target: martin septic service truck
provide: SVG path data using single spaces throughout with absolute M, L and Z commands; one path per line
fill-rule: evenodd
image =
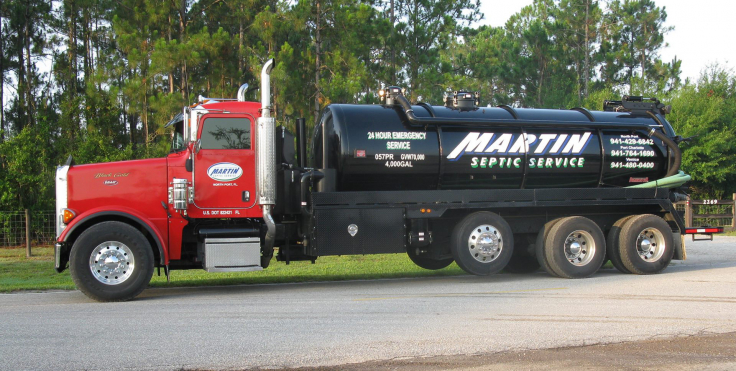
M 685 258 L 684 234 L 718 232 L 719 228 L 688 229 L 673 204 L 686 196 L 678 190 L 689 177 L 680 172 L 680 140 L 664 117 L 671 109 L 653 98 L 625 97 L 620 101 L 605 101 L 603 111 L 522 109 L 509 106 L 479 107 L 477 93 L 456 92 L 446 98 L 443 106 L 410 103 L 398 86 L 380 91 L 381 105 L 333 104 L 324 109 L 308 149 L 304 119 L 297 120 L 295 135 L 278 126 L 271 115 L 270 88 L 271 59 L 261 72 L 261 102 L 245 102 L 245 85 L 234 99 L 204 99 L 181 112 L 168 124 L 174 128 L 171 152 L 164 158 L 80 165 L 69 159 L 56 173 L 57 242 L 55 248 L 56 271 L 68 268 L 79 290 L 97 301 L 115 301 L 133 299 L 147 286 L 155 269 L 203 269 L 210 272 L 255 271 L 267 268 L 273 257 L 285 263 L 333 255 L 404 253 L 419 267 L 441 270 L 453 262 L 472 275 L 490 275 L 501 271 L 530 272 L 541 267 L 554 277 L 579 278 L 591 276 L 609 259 L 620 272 L 649 275 L 664 270 L 672 259 Z

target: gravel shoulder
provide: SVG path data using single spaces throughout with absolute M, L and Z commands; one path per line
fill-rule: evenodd
M 629 342 L 525 351 L 504 352 L 476 355 L 445 356 L 391 360 L 342 365 L 329 367 L 299 368 L 292 370 L 307 371 L 362 371 L 379 370 L 412 371 L 452 370 L 457 371 L 486 370 L 655 370 L 736 370 L 736 332 L 723 334 L 707 334 Z

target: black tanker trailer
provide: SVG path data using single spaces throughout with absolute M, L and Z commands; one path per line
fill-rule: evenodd
M 335 105 L 326 108 L 313 140 L 313 167 L 336 170 L 335 191 L 433 190 L 440 189 L 525 189 L 575 187 L 631 186 L 677 174 L 679 161 L 675 161 L 677 146 L 669 138 L 675 137 L 672 128 L 659 112 L 592 112 L 584 110 L 515 109 L 509 106 L 460 109 L 454 107 L 406 106 L 413 116 L 405 115 L 403 106 L 383 105 Z M 652 137 L 652 130 L 661 134 L 661 138 Z M 670 152 L 663 140 L 670 142 Z
M 279 247 L 278 261 L 315 260 L 317 256 L 406 252 L 417 265 L 429 269 L 440 269 L 454 262 L 471 274 L 484 275 L 501 271 L 528 272 L 542 267 L 554 276 L 576 278 L 591 276 L 609 259 L 622 272 L 641 274 L 660 273 L 672 260 L 685 258 L 683 235 L 688 231 L 672 203 L 686 196 L 678 190 L 689 177 L 679 171 L 681 159 L 677 136 L 665 117 L 671 108 L 652 98 L 626 97 L 620 101 L 605 101 L 604 111 L 531 109 L 477 106 L 477 93 L 456 92 L 445 100 L 445 106 L 411 105 L 399 88 L 391 87 L 382 92 L 380 105 L 332 104 L 325 109 L 315 130 L 308 156 L 303 120 L 297 124 L 296 157 L 292 148 L 293 138 L 282 130 L 280 145 L 279 199 L 274 215 L 281 227 L 273 242 Z

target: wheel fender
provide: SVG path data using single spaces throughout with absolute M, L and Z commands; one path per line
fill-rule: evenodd
M 160 259 L 159 261 L 160 265 L 167 265 L 169 261 L 165 241 L 161 232 L 147 217 L 132 209 L 121 208 L 116 210 L 102 209 L 93 209 L 79 215 L 67 226 L 59 237 L 57 242 L 66 244 L 71 236 L 78 235 L 85 229 L 96 223 L 89 223 L 95 220 L 103 221 L 112 219 L 111 217 L 126 219 L 141 226 L 151 235 L 154 240 L 159 253 Z M 74 233 L 80 228 L 79 233 Z

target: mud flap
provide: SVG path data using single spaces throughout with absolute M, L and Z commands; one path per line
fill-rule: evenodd
M 686 260 L 685 237 L 679 233 L 673 233 L 674 251 L 673 260 Z

